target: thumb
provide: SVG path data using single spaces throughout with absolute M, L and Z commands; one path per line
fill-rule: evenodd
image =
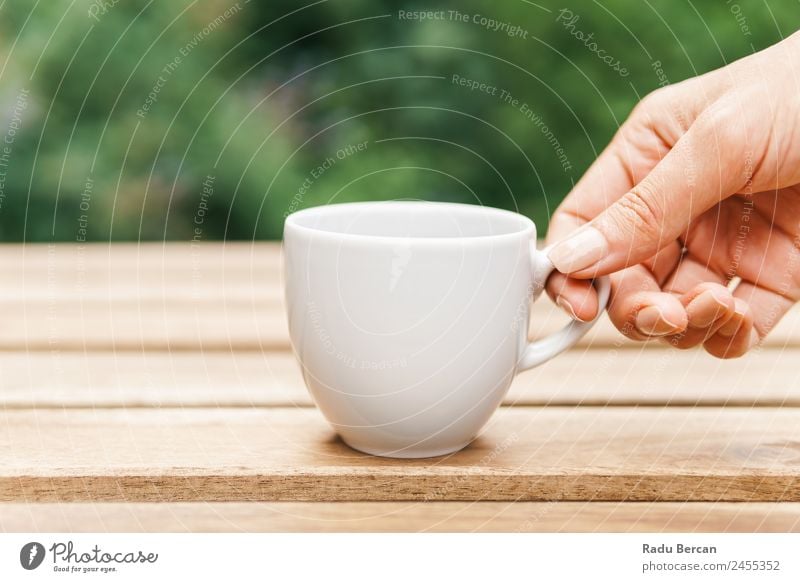
M 736 148 L 726 137 L 731 126 L 718 123 L 711 124 L 700 117 L 644 179 L 592 220 L 552 247 L 548 256 L 560 272 L 583 278 L 608 274 L 639 263 L 651 257 L 687 230 L 692 220 L 741 188 L 747 179 L 741 174 Z

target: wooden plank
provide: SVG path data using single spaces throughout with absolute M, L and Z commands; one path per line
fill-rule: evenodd
M 276 301 L 283 294 L 280 286 L 281 256 L 280 245 L 276 243 L 250 243 L 235 242 L 223 244 L 155 243 L 105 245 L 101 244 L 79 245 L 67 244 L 45 245 L 3 245 L 0 249 L 4 277 L 0 281 L 0 289 L 6 301 L 45 302 L 56 300 L 67 303 L 105 301 L 155 303 L 162 301 L 181 300 L 191 296 L 194 300 L 265 301 Z
M 129 270 L 133 266 L 136 271 L 170 274 L 170 272 L 190 272 L 202 267 L 223 265 L 227 268 L 245 271 L 261 267 L 275 269 L 279 267 L 280 242 L 227 241 L 223 242 L 158 242 L 105 243 L 3 244 L 0 248 L 0 257 L 6 274 L 12 277 L 45 278 L 42 274 L 49 269 L 51 275 L 68 276 L 82 270 L 91 275 L 99 275 L 111 269 Z M 91 277 L 87 277 L 86 284 L 92 284 Z
M 180 350 L 233 351 L 289 350 L 286 316 L 280 309 L 263 312 L 229 306 L 225 301 L 213 303 L 197 303 L 188 296 L 182 301 L 178 300 L 156 306 L 134 302 L 125 304 L 115 301 L 104 303 L 77 304 L 58 302 L 48 305 L 17 304 L 9 303 L 0 304 L 0 321 L 5 322 L 0 328 L 0 350 L 57 351 L 111 350 L 118 351 L 175 351 Z
M 371 457 L 348 449 L 334 434 L 315 409 L 69 410 L 4 411 L 0 415 L 0 501 L 414 501 L 800 501 L 800 409 L 664 408 L 525 407 L 500 409 L 481 436 L 463 452 L 437 459 L 402 461 Z
M 293 354 L 286 352 L 54 352 L 0 352 L 0 408 L 61 407 L 215 407 L 312 406 Z M 800 348 L 783 350 L 763 349 L 731 362 L 715 359 L 700 351 L 614 351 L 577 349 L 564 354 L 543 366 L 518 376 L 505 399 L 505 405 L 612 405 L 753 406 L 800 406 Z
M 0 306 L 0 349 L 25 348 L 29 350 L 80 350 L 84 349 L 151 350 L 181 349 L 230 350 L 289 349 L 289 341 L 283 305 L 280 249 L 278 243 L 227 243 L 223 244 L 151 243 L 139 245 L 5 245 L 0 250 L 4 273 L 0 286 L 4 299 Z M 642 344 L 626 340 L 605 318 L 580 344 L 586 347 L 642 349 Z M 550 333 L 566 322 L 566 316 L 545 299 L 535 303 L 532 320 L 532 336 Z M 795 309 L 779 324 L 765 343 L 772 347 L 800 346 L 800 309 Z
M 188 283 L 181 292 L 142 291 L 133 287 L 124 292 L 118 290 L 94 291 L 91 297 L 77 299 L 64 296 L 60 287 L 53 289 L 51 299 L 8 299 L 0 303 L 0 350 L 27 349 L 32 351 L 102 349 L 129 350 L 187 350 L 198 349 L 222 351 L 237 350 L 290 350 L 290 343 L 283 301 L 276 281 L 273 289 L 250 293 L 250 288 L 240 288 L 236 293 L 233 285 L 228 286 L 224 294 L 216 298 L 213 291 L 205 290 L 206 297 L 198 295 Z M 621 335 L 604 315 L 602 321 L 579 342 L 578 347 L 621 350 L 666 349 L 663 342 L 634 342 Z M 800 310 L 794 308 L 764 341 L 764 347 L 777 348 L 800 347 Z M 567 317 L 543 299 L 534 306 L 530 334 L 533 339 L 556 331 L 567 322 Z M 15 295 L 24 295 L 29 292 L 19 288 Z
M 535 502 L 348 502 L 326 503 L 303 502 L 203 503 L 106 503 L 0 503 L 0 531 L 9 533 L 170 532 L 558 532 L 714 532 L 777 533 L 800 532 L 800 503 L 699 503 Z
M 288 352 L 122 352 L 0 352 L 0 409 L 64 407 L 92 408 L 113 407 L 194 407 L 201 406 L 248 407 L 271 406 L 312 406 L 312 401 L 304 385 L 300 371 L 293 355 Z

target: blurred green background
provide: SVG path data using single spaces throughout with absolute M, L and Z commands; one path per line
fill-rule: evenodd
M 550 213 L 605 145 L 638 99 L 665 82 L 678 82 L 764 48 L 800 28 L 800 1 L 695 2 L 609 0 L 554 4 L 522 0 L 415 3 L 382 0 L 272 1 L 186 0 L 41 2 L 5 0 L 0 8 L 0 236 L 6 241 L 279 239 L 287 211 L 339 201 L 405 198 L 473 202 L 519 210 L 545 226 Z

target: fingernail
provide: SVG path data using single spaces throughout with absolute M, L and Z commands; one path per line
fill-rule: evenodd
M 759 343 L 760 339 L 759 335 L 755 328 L 751 329 L 750 337 L 748 345 L 748 350 L 752 348 Z
M 732 337 L 736 335 L 744 322 L 744 314 L 740 311 L 736 311 L 733 315 L 722 327 L 717 330 L 717 333 L 723 337 Z
M 653 336 L 663 336 L 673 334 L 680 331 L 680 327 L 666 319 L 658 306 L 649 306 L 640 310 L 636 317 L 636 328 L 643 334 Z
M 561 295 L 556 300 L 556 305 L 566 312 L 571 318 L 584 323 L 588 321 L 578 317 L 571 304 L 566 301 Z
M 719 317 L 728 307 L 725 302 L 712 291 L 708 290 L 703 292 L 692 300 L 686 308 L 690 326 L 697 328 L 706 328 L 716 321 Z
M 569 273 L 582 270 L 592 266 L 608 254 L 608 245 L 603 235 L 596 229 L 590 226 L 584 226 L 579 229 L 568 238 L 556 244 L 549 252 L 548 256 L 558 271 L 565 273 Z

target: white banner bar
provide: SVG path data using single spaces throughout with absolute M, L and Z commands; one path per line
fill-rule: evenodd
M 213 579 L 229 581 L 268 580 L 382 581 L 420 582 L 434 579 L 466 581 L 471 580 L 719 580 L 800 581 L 799 534 L 0 534 L 0 580 L 96 580 L 133 581 Z

